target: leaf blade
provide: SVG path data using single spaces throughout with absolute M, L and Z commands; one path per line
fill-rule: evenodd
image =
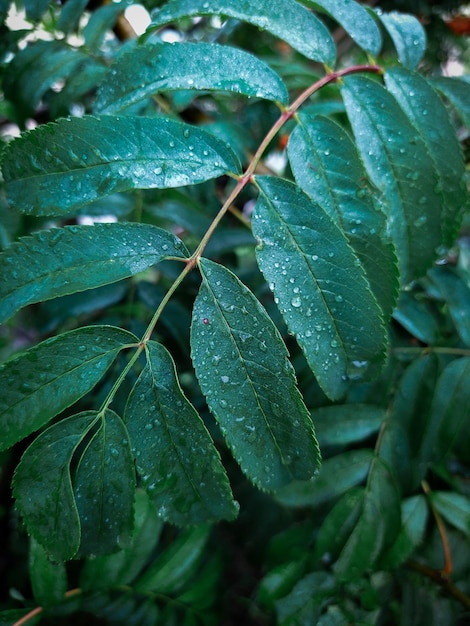
M 152 22 L 151 27 L 161 26 L 180 18 L 204 15 L 222 15 L 245 21 L 268 31 L 287 42 L 296 50 L 310 59 L 333 65 L 335 60 L 335 45 L 328 31 L 320 20 L 298 3 L 291 0 L 254 0 L 242 2 L 238 0 L 223 0 L 223 2 L 210 3 L 205 0 L 172 0 L 160 9 L 152 13 Z
M 236 460 L 250 479 L 262 489 L 275 490 L 294 479 L 307 480 L 314 477 L 319 461 L 319 454 L 312 423 L 296 386 L 292 367 L 287 359 L 287 351 L 271 320 L 254 297 L 229 270 L 206 259 L 201 259 L 200 265 L 203 281 L 194 305 L 191 329 L 191 353 L 199 383 L 211 410 L 216 418 Z
M 172 234 L 154 226 L 141 224 L 108 223 L 91 226 L 72 226 L 35 233 L 31 236 L 22 238 L 0 254 L 0 324 L 21 308 L 33 303 L 106 285 L 131 276 L 168 257 L 184 258 L 188 254 L 182 242 Z
M 178 382 L 174 363 L 168 351 L 161 344 L 151 341 L 147 345 L 147 365 L 133 388 L 126 407 L 125 417 L 137 464 L 137 468 L 142 477 L 144 485 L 157 507 L 160 517 L 171 523 L 179 525 L 198 524 L 224 519 L 233 519 L 239 511 L 233 500 L 227 476 L 212 440 L 200 417 L 184 395 Z
M 0 449 L 6 449 L 24 437 L 38 429 L 63 410 L 71 405 L 91 390 L 111 365 L 119 351 L 130 343 L 139 342 L 135 336 L 121 329 L 108 326 L 96 326 L 71 331 L 44 341 L 0 366 L 0 386 L 4 391 L 0 399 L 0 422 L 2 429 L 2 439 L 0 443 Z
M 284 104 L 288 102 L 287 90 L 279 76 L 268 66 L 256 57 L 242 50 L 219 44 L 182 42 L 173 44 L 165 43 L 148 43 L 137 47 L 118 58 L 99 87 L 94 108 L 96 113 L 116 113 L 154 93 L 180 89 L 225 91 L 252 97 L 263 98 Z M 125 84 L 124 94 L 122 88 Z
M 416 68 L 423 56 L 426 49 L 426 34 L 421 24 L 414 15 L 393 11 L 386 13 L 378 12 L 379 18 L 385 27 L 391 37 L 397 51 L 399 60 L 405 67 L 412 69 Z
M 256 251 L 259 267 L 273 290 L 281 312 L 289 328 L 295 335 L 321 387 L 331 399 L 338 399 L 345 391 L 348 378 L 366 370 L 370 363 L 382 359 L 386 341 L 382 313 L 369 287 L 363 269 L 341 230 L 325 212 L 297 187 L 288 181 L 271 177 L 256 177 L 261 193 L 254 210 L 253 231 L 260 241 Z M 369 329 L 367 335 L 363 332 L 365 319 Z
M 11 142 L 7 149 L 2 163 L 8 201 L 22 211 L 36 215 L 64 214 L 113 193 L 136 189 L 175 187 L 196 184 L 232 171 L 239 173 L 240 165 L 236 156 L 224 143 L 202 129 L 170 119 L 127 116 L 84 116 L 80 118 L 69 118 L 42 125 Z

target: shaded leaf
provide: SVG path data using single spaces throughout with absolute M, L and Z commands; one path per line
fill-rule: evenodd
M 379 55 L 382 44 L 382 39 L 380 31 L 375 20 L 369 12 L 357 2 L 349 0 L 308 0 L 307 5 L 311 5 L 314 9 L 323 11 L 336 20 L 356 43 L 364 50 L 373 56 Z
M 275 326 L 253 294 L 226 268 L 206 259 L 200 259 L 203 281 L 194 305 L 191 329 L 191 348 L 193 361 L 200 386 L 234 456 L 247 476 L 260 488 L 273 491 L 295 479 L 306 480 L 314 478 L 319 462 L 319 452 L 311 420 L 297 388 L 293 369 L 287 357 L 287 350 Z
M 4 363 L 0 368 L 0 387 L 2 391 L 0 398 L 0 425 L 2 433 L 0 449 L 5 449 L 38 429 L 91 390 L 102 377 L 113 362 L 120 350 L 138 341 L 136 337 L 127 331 L 109 326 L 93 326 L 71 331 L 46 340 Z
M 428 276 L 440 296 L 447 306 L 448 311 L 462 342 L 467 346 L 470 346 L 470 318 L 469 314 L 470 306 L 470 288 L 464 276 L 460 275 L 458 271 L 451 267 L 440 266 L 432 268 L 428 273 Z
M 57 26 L 57 29 L 65 33 L 70 33 L 78 28 L 80 18 L 87 5 L 88 0 L 67 0 L 67 1 L 61 10 Z
M 312 419 L 316 427 L 317 435 L 321 449 L 325 446 L 346 445 L 364 440 L 377 432 L 386 416 L 386 412 L 382 407 L 370 404 L 349 404 L 345 405 L 334 405 L 315 409 L 312 413 Z
M 100 421 L 98 428 L 81 452 L 74 479 L 74 494 L 81 524 L 81 540 L 79 556 L 108 554 L 129 543 L 133 527 L 133 505 L 135 489 L 135 471 L 127 431 L 120 417 L 108 408 L 104 413 L 99 413 Z
M 48 8 L 49 6 L 49 0 L 24 0 L 24 7 L 26 12 L 26 16 L 28 20 L 35 21 L 39 20 Z
M 175 187 L 199 183 L 229 172 L 238 172 L 240 167 L 237 157 L 226 145 L 204 130 L 171 119 L 125 116 L 84 117 L 64 119 L 54 123 L 42 125 L 11 142 L 6 149 L 3 162 L 3 169 L 8 201 L 23 212 L 38 215 L 64 214 L 112 193 L 134 189 Z
M 64 564 L 52 562 L 43 547 L 32 537 L 30 541 L 29 564 L 29 575 L 34 597 L 37 602 L 43 606 L 52 606 L 59 603 L 62 600 L 67 589 L 67 574 Z
M 287 91 L 281 79 L 271 68 L 251 54 L 232 47 L 202 42 L 198 43 L 183 42 L 174 44 L 166 43 L 149 43 L 136 47 L 118 58 L 99 87 L 94 108 L 97 113 L 116 113 L 154 93 L 183 89 L 227 91 L 253 97 L 268 99 L 287 104 L 288 100 Z
M 436 249 L 442 244 L 442 202 L 437 190 L 437 179 L 434 164 L 422 139 L 392 95 L 377 82 L 362 76 L 349 76 L 344 79 L 342 94 L 359 150 L 371 180 L 383 195 L 388 217 L 388 227 L 397 251 L 403 284 L 423 275 L 437 256 Z
M 81 588 L 88 590 L 104 589 L 131 583 L 142 570 L 149 560 L 159 540 L 163 522 L 158 517 L 155 507 L 144 490 L 138 489 L 136 493 L 134 508 L 134 529 L 130 544 L 116 553 L 91 559 L 87 559 L 81 571 Z
M 183 243 L 175 236 L 166 231 L 151 225 L 139 224 L 108 223 L 91 226 L 74 226 L 37 232 L 31 236 L 22 238 L 0 254 L 0 322 L 4 321 L 20 308 L 30 304 L 112 283 L 131 276 L 168 257 L 184 258 L 189 255 Z
M 119 14 L 123 12 L 123 6 L 119 3 L 105 4 L 94 9 L 82 31 L 86 47 L 92 50 L 98 49 L 105 36 L 114 25 Z M 96 86 L 101 81 L 97 81 L 93 84 Z
M 96 420 L 97 415 L 95 411 L 88 411 L 66 419 L 50 427 L 37 437 L 24 454 L 15 472 L 13 483 L 13 493 L 29 533 L 38 541 L 52 558 L 59 561 L 64 561 L 73 557 L 79 549 L 81 536 L 79 515 L 74 498 L 70 465 L 78 447 Z
M 204 424 L 194 408 L 185 397 L 177 379 L 175 365 L 169 352 L 160 344 L 150 340 L 147 344 L 147 364 L 135 385 L 127 403 L 125 415 L 136 463 L 144 485 L 156 506 L 159 516 L 172 523 L 181 525 L 196 524 L 235 517 L 238 511 L 233 500 L 227 476 L 221 462 L 220 457 Z
M 290 136 L 288 147 L 289 160 L 297 183 L 342 229 L 360 260 L 363 266 L 371 288 L 384 313 L 384 318 L 388 320 L 396 303 L 398 287 L 398 271 L 396 255 L 393 246 L 386 235 L 386 218 L 367 182 L 366 171 L 360 160 L 354 144 L 343 128 L 328 118 L 300 114 L 298 124 Z
M 439 326 L 439 322 L 430 305 L 426 300 L 419 299 L 411 293 L 407 291 L 402 291 L 399 298 L 396 309 L 393 314 L 393 318 L 407 330 L 412 335 L 425 344 L 434 344 L 437 340 L 440 331 Z
M 438 188 L 444 204 L 442 218 L 443 240 L 444 245 L 451 246 L 454 242 L 461 220 L 462 213 L 468 200 L 464 185 L 465 167 L 462 151 L 447 111 L 440 98 L 426 79 L 415 72 L 399 67 L 388 69 L 385 75 L 385 81 L 388 91 L 392 93 L 422 138 L 435 165 L 438 183 Z
M 320 506 L 331 500 L 336 499 L 345 492 L 364 481 L 367 477 L 371 461 L 373 457 L 373 451 L 368 449 L 361 449 L 348 451 L 328 459 L 323 460 L 321 468 L 317 477 L 314 482 L 295 482 L 279 490 L 276 495 L 276 499 L 285 505 L 293 507 Z
M 321 21 L 304 7 L 293 0 L 243 0 L 227 0 L 212 2 L 205 0 L 172 0 L 161 8 L 156 10 L 152 14 L 152 22 L 151 27 L 158 27 L 185 17 L 193 17 L 203 15 L 218 15 L 230 17 L 250 23 L 282 39 L 299 52 L 309 58 L 330 65 L 334 63 L 336 54 L 334 42 L 330 34 Z
M 385 27 L 393 42 L 397 51 L 399 61 L 406 67 L 412 69 L 416 68 L 423 56 L 426 49 L 426 35 L 423 27 L 417 18 L 413 15 L 394 11 L 388 13 L 384 13 L 377 11 L 379 18 Z
M 444 77 L 432 78 L 432 84 L 446 97 L 457 112 L 466 126 L 470 129 L 470 85 L 467 81 L 456 78 Z
M 210 526 L 201 525 L 193 529 L 189 529 L 181 533 L 171 544 L 144 573 L 134 584 L 135 591 L 144 592 L 149 592 L 165 594 L 172 594 L 182 589 L 196 573 L 198 569 L 211 532 Z
M 279 624 L 288 625 L 304 625 L 317 624 L 320 617 L 322 607 L 326 600 L 334 593 L 335 585 L 334 577 L 330 573 L 322 572 L 313 572 L 308 574 L 298 581 L 289 594 L 283 598 L 275 602 L 275 606 Z
M 260 241 L 256 251 L 259 266 L 275 295 L 275 300 L 289 328 L 295 335 L 321 387 L 330 398 L 338 399 L 348 387 L 348 379 L 365 373 L 369 365 L 383 359 L 386 339 L 381 310 L 369 287 L 362 267 L 342 231 L 326 212 L 290 181 L 270 177 L 256 177 L 261 193 L 254 210 L 253 231 Z
M 468 538 L 470 535 L 470 499 L 467 497 L 458 493 L 452 492 L 437 491 L 430 494 L 432 505 L 447 522 L 464 533 Z

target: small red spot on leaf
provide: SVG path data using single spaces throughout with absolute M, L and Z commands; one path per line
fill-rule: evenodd
M 209 324 L 209 322 L 208 318 L 203 318 L 203 322 L 205 325 Z

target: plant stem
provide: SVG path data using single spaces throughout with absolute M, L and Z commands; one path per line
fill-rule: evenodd
M 441 354 L 446 354 L 460 356 L 470 356 L 470 349 L 458 348 L 446 347 L 444 346 L 440 347 L 426 346 L 424 347 L 397 347 L 393 348 L 392 352 L 399 354 L 422 354 L 424 355 L 432 353 Z

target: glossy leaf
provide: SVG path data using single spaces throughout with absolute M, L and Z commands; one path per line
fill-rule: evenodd
M 392 93 L 422 138 L 435 165 L 439 189 L 443 200 L 444 208 L 442 217 L 443 237 L 443 243 L 447 246 L 453 245 L 461 220 L 461 216 L 467 201 L 467 194 L 464 186 L 465 166 L 462 152 L 447 111 L 438 95 L 424 77 L 415 72 L 396 66 L 385 73 L 385 81 L 388 91 Z
M 435 267 L 429 271 L 428 276 L 431 280 L 434 287 L 448 308 L 449 314 L 462 341 L 466 346 L 470 346 L 470 318 L 468 313 L 470 309 L 470 287 L 464 275 L 460 275 L 458 271 L 451 267 Z
M 372 462 L 363 502 L 362 511 L 356 524 L 333 567 L 338 578 L 345 580 L 354 580 L 373 565 L 383 551 L 395 541 L 401 527 L 400 498 L 396 483 L 388 468 L 377 455 Z
M 158 27 L 185 17 L 194 17 L 202 15 L 219 15 L 233 18 L 247 22 L 269 32 L 285 41 L 296 50 L 310 59 L 330 65 L 334 64 L 336 52 L 334 43 L 328 31 L 321 21 L 304 7 L 293 0 L 253 0 L 240 2 L 240 0 L 207 1 L 203 0 L 172 0 L 152 13 L 152 27 Z
M 294 371 L 287 357 L 287 350 L 275 326 L 253 294 L 226 268 L 206 259 L 200 259 L 203 281 L 194 305 L 191 329 L 191 354 L 200 386 L 234 456 L 247 476 L 261 489 L 274 491 L 294 480 L 308 480 L 314 477 L 319 463 L 319 453 L 312 422 L 296 385 Z
M 253 231 L 259 242 L 256 251 L 259 266 L 274 293 L 275 299 L 290 331 L 294 333 L 321 387 L 331 399 L 337 399 L 346 391 L 349 378 L 365 373 L 370 363 L 382 360 L 386 339 L 381 310 L 370 289 L 363 269 L 342 231 L 326 212 L 297 187 L 286 180 L 270 177 L 256 177 L 261 193 L 254 210 Z
M 432 84 L 446 97 L 457 112 L 466 126 L 470 129 L 470 84 L 466 81 L 458 78 L 440 77 L 432 78 Z
M 29 533 L 40 543 L 51 557 L 58 561 L 64 561 L 73 557 L 79 549 L 81 537 L 80 519 L 73 492 L 71 470 L 72 459 L 78 447 L 96 420 L 97 414 L 92 410 L 66 419 L 50 427 L 37 437 L 24 454 L 15 472 L 13 484 L 13 493 Z
M 178 238 L 166 231 L 151 225 L 137 224 L 109 223 L 90 226 L 74 226 L 37 232 L 31 236 L 22 238 L 0 254 L 0 322 L 4 321 L 20 308 L 29 304 L 93 288 L 121 280 L 142 271 L 168 257 L 185 258 L 188 254 L 184 245 Z
M 52 562 L 43 547 L 32 537 L 30 541 L 29 566 L 29 571 L 31 584 L 35 600 L 42 606 L 52 606 L 59 603 L 62 600 L 67 589 L 67 573 L 63 563 L 56 563 Z
M 143 574 L 134 584 L 134 588 L 139 592 L 150 592 L 164 594 L 172 594 L 184 587 L 195 574 L 200 565 L 202 556 L 210 535 L 210 526 L 201 525 L 193 529 L 189 529 L 181 533 L 172 543 Z
M 224 144 L 206 131 L 181 122 L 163 118 L 104 116 L 100 117 L 84 116 L 80 118 L 62 119 L 55 123 L 42 125 L 10 143 L 4 156 L 3 169 L 8 202 L 19 210 L 36 215 L 64 214 L 113 193 L 133 189 L 178 187 L 202 182 L 229 172 L 239 172 L 240 165 L 234 153 Z
M 384 205 L 387 209 L 389 230 L 397 251 L 403 284 L 423 275 L 437 256 L 435 250 L 442 244 L 442 202 L 437 190 L 437 178 L 434 165 L 423 140 L 391 94 L 375 81 L 362 76 L 349 76 L 344 79 L 342 94 L 358 147 L 370 178 L 384 196 Z
M 276 495 L 276 499 L 286 506 L 296 507 L 315 506 L 319 507 L 329 501 L 337 498 L 348 490 L 364 481 L 367 477 L 374 451 L 367 449 L 345 451 L 340 455 L 324 460 L 318 476 L 314 482 L 296 482 L 281 489 Z
M 393 315 L 394 319 L 400 324 L 412 335 L 425 344 L 435 344 L 439 335 L 439 321 L 432 308 L 426 300 L 417 298 L 411 293 L 407 291 L 402 291 Z
M 155 93 L 181 89 L 198 90 L 211 90 L 231 92 L 251 97 L 262 98 L 286 104 L 288 100 L 287 90 L 279 76 L 267 65 L 252 55 L 239 49 L 216 44 L 183 42 L 174 44 L 164 43 L 148 43 L 134 48 L 117 59 L 99 88 L 94 108 L 97 113 L 116 113 L 137 102 Z
M 299 122 L 290 137 L 288 147 L 289 160 L 297 183 L 342 229 L 360 260 L 363 266 L 371 288 L 384 313 L 384 318 L 388 321 L 396 303 L 398 284 L 398 272 L 396 255 L 393 246 L 386 236 L 386 216 L 379 206 L 372 189 L 368 186 L 366 172 L 360 160 L 355 146 L 343 128 L 328 118 L 300 114 Z
M 315 425 L 321 449 L 325 446 L 346 445 L 358 442 L 369 437 L 377 432 L 386 416 L 386 412 L 382 407 L 370 404 L 349 404 L 345 405 L 334 405 L 312 410 L 312 418 Z
M 423 57 L 426 47 L 426 35 L 423 27 L 417 18 L 413 15 L 393 11 L 385 14 L 378 10 L 378 16 L 388 32 L 394 44 L 397 51 L 399 60 L 403 66 L 412 69 L 416 68 Z
M 160 344 L 149 340 L 147 344 L 147 364 L 135 385 L 127 403 L 125 415 L 136 463 L 144 485 L 156 506 L 159 516 L 165 520 L 178 525 L 193 525 L 211 521 L 234 518 L 238 511 L 233 499 L 227 477 L 218 453 L 202 420 L 184 395 L 177 379 L 175 365 L 169 352 Z
M 138 342 L 137 338 L 127 331 L 109 326 L 92 326 L 65 333 L 46 340 L 4 363 L 0 368 L 0 387 L 3 391 L 0 398 L 0 426 L 2 434 L 0 445 L 0 449 L 5 449 L 40 428 L 55 416 L 89 392 L 103 376 L 118 354 L 126 345 Z
M 422 494 L 408 498 L 402 502 L 402 528 L 395 543 L 387 550 L 380 560 L 379 568 L 389 569 L 393 569 L 398 567 L 406 561 L 419 546 L 424 539 L 428 517 L 429 508 L 425 498 Z
M 375 20 L 365 7 L 358 3 L 350 0 L 308 0 L 307 5 L 312 7 L 317 10 L 324 11 L 339 23 L 353 40 L 365 51 L 374 56 L 379 54 L 382 44 L 382 39 L 380 31 Z
M 127 431 L 120 417 L 108 408 L 100 417 L 100 424 L 81 454 L 74 478 L 74 494 L 81 524 L 81 533 L 80 556 L 108 554 L 129 543 L 133 527 L 133 505 L 135 489 L 135 471 Z
M 144 490 L 138 489 L 136 493 L 134 508 L 134 528 L 131 541 L 128 546 L 113 554 L 87 559 L 81 572 L 81 589 L 93 591 L 100 589 L 108 589 L 116 586 L 127 585 L 133 581 L 150 559 L 159 541 L 163 523 L 159 518 L 153 504 Z
M 470 498 L 455 492 L 449 492 L 440 491 L 431 493 L 431 501 L 433 506 L 448 523 L 462 531 L 468 538 L 470 535 Z

